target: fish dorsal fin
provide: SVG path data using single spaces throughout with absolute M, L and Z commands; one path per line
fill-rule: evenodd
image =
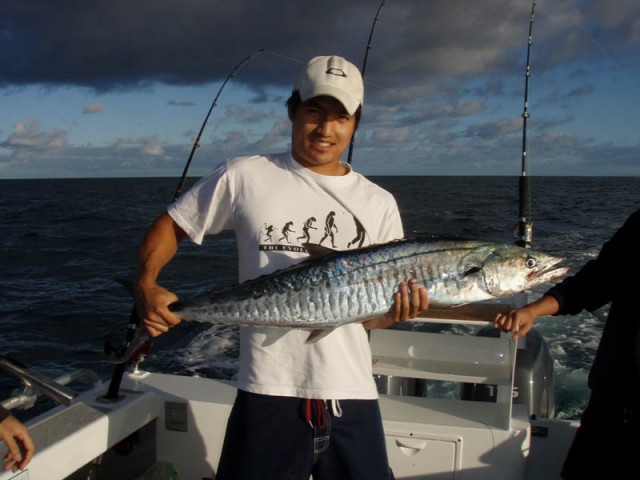
M 321 257 L 337 252 L 338 250 L 322 246 L 322 245 L 310 243 L 303 243 L 302 246 L 306 249 L 310 256 L 310 259 L 313 259 Z

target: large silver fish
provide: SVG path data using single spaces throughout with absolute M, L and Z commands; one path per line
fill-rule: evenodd
M 453 306 L 507 296 L 553 280 L 565 274 L 569 269 L 557 266 L 565 259 L 508 244 L 445 238 L 401 240 L 348 251 L 337 251 L 310 244 L 305 245 L 310 254 L 309 258 L 296 265 L 243 283 L 170 305 L 170 309 L 184 320 L 202 322 L 309 329 L 312 333 L 308 341 L 314 341 L 335 328 L 348 323 L 359 322 L 388 310 L 399 283 L 413 278 L 428 289 L 430 306 Z M 127 360 L 127 353 L 134 345 L 114 361 L 120 363 Z

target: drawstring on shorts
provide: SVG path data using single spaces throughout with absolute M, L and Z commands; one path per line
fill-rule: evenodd
M 305 399 L 305 419 L 311 428 L 317 428 L 321 429 L 325 427 L 327 422 L 328 405 L 327 400 L 313 399 Z M 339 418 L 342 416 L 342 412 L 339 400 L 335 399 L 330 400 L 331 412 L 335 418 Z M 314 409 L 315 411 L 315 424 L 313 416 Z
M 342 412 L 340 404 L 340 400 L 332 399 L 331 402 L 331 406 L 333 415 L 338 418 L 342 416 Z
M 316 399 L 306 399 L 305 418 L 307 422 L 311 428 L 316 428 L 323 429 L 326 425 L 326 404 L 324 400 Z M 313 420 L 313 404 L 315 404 L 315 426 Z

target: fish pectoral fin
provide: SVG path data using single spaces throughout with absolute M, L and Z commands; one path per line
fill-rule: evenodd
M 318 341 L 331 333 L 335 329 L 317 329 L 311 331 L 305 343 L 309 344 L 314 343 Z

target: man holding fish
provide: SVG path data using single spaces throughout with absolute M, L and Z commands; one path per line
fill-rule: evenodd
M 292 126 L 290 153 L 234 158 L 215 168 L 168 208 L 153 224 L 140 247 L 138 273 L 135 286 L 136 307 L 152 337 L 162 334 L 182 320 L 170 307 L 178 297 L 156 283 L 163 267 L 174 257 L 184 236 L 199 245 L 204 237 L 230 228 L 235 231 L 239 255 L 239 280 L 243 282 L 295 265 L 309 256 L 308 244 L 320 244 L 323 231 L 313 230 L 304 243 L 282 241 L 264 236 L 263 225 L 289 225 L 300 230 L 308 218 L 332 218 L 332 236 L 336 250 L 347 250 L 357 233 L 367 246 L 404 238 L 399 210 L 393 196 L 340 161 L 359 123 L 364 93 L 363 81 L 358 68 L 340 56 L 324 56 L 311 59 L 297 79 L 287 106 Z M 371 355 L 365 328 L 382 328 L 413 318 L 428 306 L 428 293 L 412 278 L 401 278 L 389 310 L 380 316 L 340 326 L 315 342 L 307 342 L 309 333 L 300 329 L 242 326 L 240 336 L 240 365 L 237 379 L 239 391 L 229 419 L 220 463 L 216 476 L 217 480 L 242 479 L 330 479 L 347 478 L 372 480 L 393 478 L 388 465 L 376 386 L 372 376 Z

